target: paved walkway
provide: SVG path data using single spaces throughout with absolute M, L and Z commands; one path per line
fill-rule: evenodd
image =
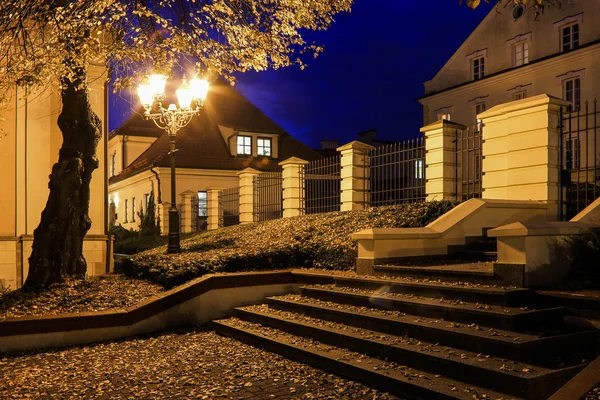
M 398 399 L 393 396 L 278 356 L 221 336 L 207 330 L 181 331 L 161 335 L 43 352 L 0 357 L 0 398 L 89 399 L 255 399 L 259 400 L 282 399 Z

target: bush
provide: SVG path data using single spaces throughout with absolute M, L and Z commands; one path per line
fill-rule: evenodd
M 131 277 L 146 279 L 163 285 L 168 288 L 182 284 L 205 273 L 276 269 L 296 267 L 313 267 L 334 270 L 345 270 L 353 268 L 357 254 L 357 242 L 350 238 L 351 233 L 370 228 L 422 227 L 426 225 L 455 206 L 456 202 L 444 201 L 397 205 L 364 210 L 310 215 L 268 221 L 246 225 L 239 225 L 197 234 L 182 242 L 182 254 L 166 254 L 165 245 L 141 253 L 123 262 L 119 271 Z
M 600 231 L 587 234 L 568 237 L 566 243 L 562 245 L 560 251 L 566 256 L 566 260 L 570 265 L 569 276 L 562 286 L 569 289 L 600 289 L 600 266 L 597 261 L 600 259 Z

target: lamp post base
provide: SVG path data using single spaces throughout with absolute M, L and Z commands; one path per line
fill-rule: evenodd
M 181 252 L 180 242 L 179 221 L 179 211 L 175 208 L 171 208 L 169 211 L 169 234 L 167 252 L 168 254 L 179 253 Z

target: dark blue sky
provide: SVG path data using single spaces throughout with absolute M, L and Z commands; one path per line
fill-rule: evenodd
M 378 139 L 401 140 L 416 137 L 422 124 L 422 110 L 415 98 L 423 95 L 423 82 L 432 78 L 489 11 L 491 6 L 484 3 L 475 11 L 458 6 L 458 0 L 356 0 L 352 13 L 337 16 L 335 24 L 327 31 L 314 33 L 307 39 L 325 45 L 325 51 L 318 59 L 307 59 L 308 67 L 302 71 L 297 66 L 274 71 L 252 72 L 238 75 L 237 89 L 292 135 L 313 147 L 320 147 L 319 141 L 325 139 L 339 140 L 342 144 L 355 139 L 358 132 L 373 128 L 378 130 Z M 131 104 L 118 100 L 119 95 L 112 95 L 109 129 L 116 129 L 131 113 Z

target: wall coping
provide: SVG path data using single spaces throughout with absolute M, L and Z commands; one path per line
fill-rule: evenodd
M 336 151 L 340 151 L 339 152 L 352 149 L 355 150 L 370 150 L 375 148 L 375 147 L 359 141 L 352 141 L 352 142 L 337 148 Z
M 129 326 L 167 310 L 193 298 L 213 290 L 243 287 L 301 283 L 319 283 L 326 284 L 334 282 L 334 275 L 315 273 L 308 273 L 297 270 L 281 270 L 279 271 L 251 272 L 220 274 L 209 274 L 193 280 L 175 288 L 151 297 L 140 303 L 125 309 L 116 309 L 101 311 L 6 318 L 0 321 L 0 337 L 74 331 L 124 326 Z
M 279 166 L 284 166 L 292 164 L 293 165 L 306 165 L 310 163 L 307 161 L 294 156 L 278 163 Z
M 491 118 L 509 113 L 532 108 L 538 106 L 554 104 L 560 106 L 567 106 L 571 103 L 562 99 L 546 94 L 543 94 L 498 105 L 478 115 L 478 119 L 486 119 Z
M 250 167 L 248 167 L 236 173 L 236 174 L 241 176 L 242 175 L 257 175 L 261 173 L 262 172 L 258 170 Z
M 517 237 L 540 236 L 554 236 L 577 235 L 589 232 L 594 228 L 589 224 L 561 221 L 527 221 L 513 223 L 492 229 L 488 231 L 488 237 Z
M 438 129 L 441 129 L 445 127 L 459 129 L 459 130 L 463 130 L 467 128 L 465 125 L 452 121 L 442 119 L 427 125 L 421 128 L 420 127 L 420 132 L 425 133 Z

